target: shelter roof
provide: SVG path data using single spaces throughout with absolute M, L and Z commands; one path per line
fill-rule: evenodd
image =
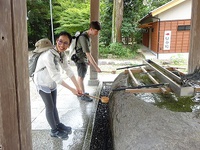
M 151 22 L 153 22 L 153 18 L 157 19 L 156 18 L 156 16 L 162 13 L 163 12 L 168 10 L 175 6 L 176 6 L 185 1 L 187 0 L 173 0 L 157 8 L 152 11 L 151 11 L 138 22 L 141 24 L 139 27 L 142 28 L 144 27 Z

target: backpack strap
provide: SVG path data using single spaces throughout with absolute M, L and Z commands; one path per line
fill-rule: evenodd
M 47 67 L 46 66 L 41 68 L 40 69 L 32 74 L 31 77 L 34 77 L 34 74 L 43 70 Z M 54 62 L 56 65 L 55 61 L 55 57 L 57 56 L 50 51 L 54 56 Z M 40 55 L 38 58 L 39 60 Z M 40 56 L 42 54 L 41 52 Z M 55 49 L 54 48 L 54 50 L 55 50 Z
M 35 73 L 36 73 L 45 69 L 46 67 L 46 66 L 42 68 L 32 74 L 31 77 L 33 77 Z
M 77 50 L 77 43 L 80 36 L 84 36 L 89 42 L 89 37 L 85 34 L 82 33 L 84 32 L 80 32 L 80 33 L 76 38 L 75 46 L 75 50 Z

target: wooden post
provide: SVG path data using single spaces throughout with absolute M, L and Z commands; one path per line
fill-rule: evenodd
M 200 1 L 198 0 L 193 0 L 192 3 L 192 14 L 191 21 L 190 42 L 189 60 L 188 65 L 188 72 L 191 73 L 193 72 L 196 66 L 200 67 L 200 62 L 199 58 L 200 52 L 200 41 L 199 43 L 200 35 L 200 16 L 198 14 L 200 11 Z
M 90 3 L 90 12 L 91 18 L 90 16 L 90 21 L 99 21 L 99 17 L 100 13 L 99 15 L 100 4 L 99 0 L 91 0 Z M 98 63 L 98 58 L 99 42 L 99 36 L 96 36 L 91 38 L 92 39 L 91 48 L 91 53 L 95 61 Z M 90 68 L 90 80 L 88 81 L 88 85 L 94 86 L 99 84 L 98 76 L 97 72 L 94 71 L 96 71 L 92 65 Z
M 130 69 L 128 69 L 129 74 L 131 77 L 133 81 L 134 86 L 139 86 L 139 84 L 137 80 L 132 73 Z
M 0 29 L 0 148 L 3 150 L 32 150 L 31 133 L 31 123 L 29 91 L 28 64 L 27 24 L 26 15 L 26 0 L 1 0 L 0 5 L 0 18 L 1 22 Z

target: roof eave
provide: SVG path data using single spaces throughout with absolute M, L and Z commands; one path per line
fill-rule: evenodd
M 147 14 L 147 15 L 142 18 L 139 22 L 141 25 L 144 21 L 146 24 L 145 20 L 151 17 L 153 17 L 157 16 L 163 12 L 181 3 L 185 1 L 186 0 L 173 0 L 169 2 L 164 5 L 161 6 L 156 9 L 155 9 Z
M 173 7 L 185 1 L 186 0 L 173 0 L 169 2 L 164 5 L 163 5 L 160 7 L 159 7 L 151 12 L 152 16 L 155 16 Z
M 140 24 L 145 20 L 148 18 L 152 17 L 152 15 L 150 11 L 147 15 L 142 18 L 139 22 Z

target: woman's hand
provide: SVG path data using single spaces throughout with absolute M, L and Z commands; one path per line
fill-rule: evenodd
M 79 88 L 77 89 L 78 95 L 79 96 L 83 95 L 83 91 Z
M 101 70 L 98 66 L 96 69 L 96 72 L 101 73 Z
M 84 94 L 83 93 L 81 89 L 76 89 L 72 88 L 71 91 L 74 95 L 80 96 Z
M 79 86 L 77 81 L 74 75 L 73 77 L 72 75 L 71 79 L 74 84 L 76 88 L 76 93 L 72 92 L 78 96 L 81 96 L 83 92 Z
M 73 88 L 72 87 L 71 91 L 73 94 L 79 96 L 80 95 L 78 90 L 77 90 Z

